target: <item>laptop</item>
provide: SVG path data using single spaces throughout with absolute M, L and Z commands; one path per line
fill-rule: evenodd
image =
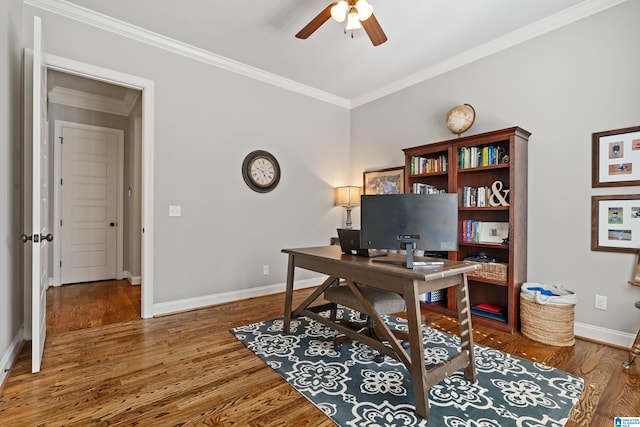
M 385 256 L 386 252 L 379 251 L 360 248 L 360 230 L 346 229 L 337 229 L 339 242 L 343 253 L 348 254 L 366 257 L 374 257 Z

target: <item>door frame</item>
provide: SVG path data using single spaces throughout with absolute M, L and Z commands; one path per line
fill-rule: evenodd
M 142 233 L 141 244 L 141 318 L 152 318 L 154 314 L 153 300 L 154 278 L 153 273 L 154 269 L 153 256 L 154 241 L 153 237 L 154 229 L 153 201 L 154 189 L 154 110 L 155 103 L 154 81 L 140 77 L 45 53 L 44 61 L 47 68 L 63 72 L 142 91 L 142 163 L 142 174 L 141 193 L 142 197 L 141 218 Z
M 63 120 L 54 120 L 54 137 L 52 142 L 54 154 L 53 205 L 53 225 L 54 235 L 59 237 L 53 241 L 53 275 L 51 285 L 56 286 L 61 285 L 61 244 L 63 228 L 60 223 L 61 217 L 62 186 L 57 184 L 61 181 L 62 167 L 62 148 L 58 141 L 62 134 L 62 127 L 69 127 L 82 130 L 102 132 L 112 134 L 117 137 L 117 153 L 116 214 L 117 229 L 116 236 L 116 280 L 124 278 L 123 259 L 124 189 L 124 130 Z

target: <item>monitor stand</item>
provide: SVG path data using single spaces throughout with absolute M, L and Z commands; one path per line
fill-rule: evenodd
M 390 259 L 373 259 L 372 262 L 399 265 L 412 269 L 418 267 L 436 267 L 444 265 L 444 261 L 414 261 L 414 250 L 416 245 L 415 242 L 407 242 L 405 248 L 406 256 L 405 261 L 396 260 Z

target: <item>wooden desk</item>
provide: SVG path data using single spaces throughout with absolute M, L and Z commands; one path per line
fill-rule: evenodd
M 313 319 L 374 348 L 382 354 L 388 355 L 404 363 L 411 374 L 417 414 L 428 420 L 429 415 L 428 392 L 429 388 L 457 370 L 464 368 L 464 377 L 471 382 L 476 382 L 471 319 L 466 273 L 480 267 L 476 264 L 445 260 L 444 266 L 412 269 L 408 269 L 402 266 L 375 262 L 369 258 L 342 254 L 338 246 L 330 246 L 281 250 L 289 256 L 284 315 L 284 332 L 289 334 L 291 318 L 303 315 Z M 419 294 L 450 287 L 456 285 L 456 292 L 461 343 L 461 352 L 446 361 L 427 371 L 424 364 L 424 354 Z M 338 284 L 341 278 L 347 281 L 367 312 L 382 329 L 383 338 L 388 341 L 388 345 L 358 333 L 308 309 L 309 305 L 321 295 L 327 287 Z M 406 299 L 409 337 L 409 354 L 402 346 L 359 290 L 360 284 L 395 292 L 402 295 Z M 324 274 L 329 276 L 299 307 L 292 309 L 294 277 L 296 267 Z M 391 254 L 384 258 L 402 260 L 404 256 Z

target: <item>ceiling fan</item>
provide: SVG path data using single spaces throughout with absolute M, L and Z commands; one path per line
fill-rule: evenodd
M 342 22 L 346 21 L 344 32 L 356 30 L 363 27 L 374 46 L 378 46 L 388 40 L 378 21 L 373 13 L 373 7 L 364 0 L 342 0 L 332 3 L 323 10 L 314 18 L 301 30 L 294 36 L 301 39 L 306 39 L 331 17 L 338 22 Z

